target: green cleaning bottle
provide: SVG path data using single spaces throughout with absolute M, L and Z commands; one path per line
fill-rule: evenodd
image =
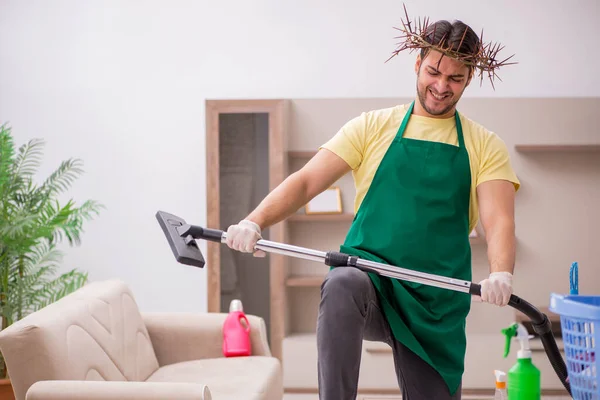
M 504 357 L 506 358 L 510 351 L 511 338 L 516 337 L 520 344 L 520 349 L 517 354 L 517 363 L 507 372 L 507 392 L 509 400 L 541 400 L 541 376 L 540 371 L 532 362 L 532 355 L 529 344 L 529 335 L 525 327 L 521 324 L 516 323 L 501 331 L 506 337 Z

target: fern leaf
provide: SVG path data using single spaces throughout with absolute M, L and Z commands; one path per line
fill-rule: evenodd
M 88 277 L 87 273 L 83 273 L 76 270 L 72 270 L 59 276 L 41 287 L 31 295 L 32 302 L 28 312 L 34 312 L 48 305 L 57 301 L 63 297 L 73 292 L 84 285 L 87 281 Z
M 15 154 L 15 148 L 13 139 L 11 133 L 11 129 L 4 124 L 0 126 L 0 201 L 5 202 L 7 197 L 11 192 L 8 187 L 12 179 L 13 173 L 12 174 Z
M 31 176 L 35 174 L 40 165 L 43 154 L 43 148 L 45 144 L 44 139 L 32 139 L 28 142 L 20 147 L 14 162 L 14 175 Z
M 35 274 L 40 269 L 45 268 L 48 272 L 53 273 L 59 268 L 59 263 L 63 257 L 63 253 L 57 249 L 51 244 L 44 240 L 39 240 L 37 244 L 32 248 L 25 258 L 26 262 L 24 266 L 24 273 L 26 276 Z
M 72 158 L 62 162 L 59 166 L 43 183 L 39 188 L 39 193 L 46 197 L 50 197 L 54 194 L 65 192 L 69 189 L 78 176 L 84 172 L 82 168 L 83 164 L 82 160 Z

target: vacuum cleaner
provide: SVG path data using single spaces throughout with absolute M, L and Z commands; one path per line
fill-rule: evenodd
M 358 257 L 334 251 L 322 251 L 261 239 L 255 244 L 255 249 L 323 263 L 331 267 L 353 267 L 367 272 L 371 272 L 384 276 L 402 280 L 466 293 L 477 296 L 481 296 L 481 288 L 479 284 L 467 281 L 406 269 L 400 267 L 362 259 Z M 163 211 L 157 211 L 156 216 L 158 222 L 164 233 L 177 262 L 186 265 L 203 268 L 205 264 L 205 260 L 196 242 L 199 239 L 221 243 L 225 243 L 227 235 L 223 230 L 211 229 L 189 224 L 181 218 Z M 525 314 L 531 321 L 533 330 L 539 335 L 546 354 L 552 366 L 560 380 L 571 396 L 571 392 L 566 365 L 561 355 L 552 332 L 549 318 L 532 304 L 513 294 L 510 298 L 508 305 Z

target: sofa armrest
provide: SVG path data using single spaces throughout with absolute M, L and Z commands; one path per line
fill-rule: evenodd
M 160 366 L 186 361 L 201 359 L 223 357 L 222 344 L 222 327 L 226 317 L 227 313 L 181 313 L 153 312 L 151 313 L 142 313 L 142 317 L 146 326 Z M 252 315 L 247 315 L 250 326 L 252 355 L 271 356 L 271 352 L 267 340 L 266 325 L 263 318 Z
M 51 381 L 39 381 L 33 384 L 29 389 L 26 396 L 26 400 L 78 400 L 82 399 L 91 400 L 157 400 L 170 399 L 193 400 L 211 400 L 211 393 L 206 385 L 195 383 L 165 382 L 104 381 L 77 381 L 53 380 Z

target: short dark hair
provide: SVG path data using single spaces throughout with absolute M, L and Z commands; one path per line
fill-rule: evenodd
M 425 40 L 430 44 L 467 55 L 476 55 L 479 49 L 480 43 L 480 39 L 471 27 L 461 21 L 450 22 L 446 20 L 440 20 L 428 26 L 425 35 Z M 431 49 L 427 48 L 422 48 L 420 53 L 423 60 Z

